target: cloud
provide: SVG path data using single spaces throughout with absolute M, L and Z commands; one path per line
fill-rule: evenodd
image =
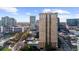
M 79 14 L 75 14 L 74 16 L 75 18 L 79 18 Z
M 51 9 L 43 9 L 43 13 L 49 12 L 53 12 L 52 11 Z
M 5 11 L 8 12 L 15 14 L 17 14 L 18 9 L 14 7 L 1 7 L 0 9 Z
M 49 12 L 61 14 L 70 14 L 70 12 L 64 10 L 58 9 L 44 9 L 43 12 L 46 13 L 44 12 Z
M 27 12 L 26 15 L 28 16 L 33 15 L 29 12 Z
M 72 14 L 68 11 L 59 9 L 43 9 L 43 13 L 50 12 L 54 13 L 58 13 L 58 17 L 60 18 L 60 22 L 66 22 L 66 19 L 70 18 L 70 14 Z
M 79 20 L 79 14 L 71 14 L 67 15 L 58 15 L 59 17 L 61 22 L 66 22 L 67 19 L 73 19 L 78 18 Z
M 70 14 L 70 12 L 63 10 L 58 9 L 54 9 L 51 11 L 56 12 L 59 14 Z
M 60 22 L 66 22 L 66 19 L 70 18 L 70 15 L 58 15 L 59 19 L 60 17 Z
M 66 19 L 71 19 L 78 18 L 79 20 L 79 14 L 70 14 L 68 15 L 58 15 L 58 17 L 59 17 L 61 22 L 66 22 Z
M 71 14 L 67 16 L 69 17 L 68 18 L 72 19 L 75 18 L 79 18 L 79 14 Z

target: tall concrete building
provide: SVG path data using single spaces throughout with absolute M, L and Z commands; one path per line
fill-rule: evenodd
M 11 18 L 7 16 L 3 17 L 1 19 L 1 26 L 7 26 L 5 27 L 11 26 L 9 27 L 14 26 L 16 25 L 16 20 L 13 18 Z
M 34 16 L 30 16 L 30 29 L 33 30 L 35 29 L 35 25 L 36 17 Z
M 56 49 L 58 45 L 57 44 L 57 13 L 40 13 L 39 16 L 39 48 L 42 49 L 52 47 L 50 48 Z

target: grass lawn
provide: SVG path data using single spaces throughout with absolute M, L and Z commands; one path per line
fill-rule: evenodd
M 7 48 L 3 48 L 2 51 L 11 51 L 11 49 Z

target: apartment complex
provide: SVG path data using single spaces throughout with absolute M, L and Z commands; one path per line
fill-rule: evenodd
M 47 47 L 45 46 L 50 46 L 52 48 L 56 49 L 57 47 L 57 13 L 40 13 L 39 16 L 39 20 L 40 18 L 39 23 L 39 45 L 40 49 L 43 49 Z
M 0 22 L 0 26 L 10 27 L 15 26 L 16 26 L 16 20 L 13 18 L 6 16 L 4 17 L 2 17 Z

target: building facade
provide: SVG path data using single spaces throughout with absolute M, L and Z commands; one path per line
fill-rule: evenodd
M 79 19 L 67 19 L 67 25 L 70 26 L 78 26 L 79 24 Z
M 3 17 L 1 19 L 1 26 L 8 27 L 15 26 L 16 24 L 16 20 L 13 18 L 11 18 L 7 16 Z
M 57 40 L 58 42 L 57 38 L 58 34 L 57 36 L 57 13 L 40 13 L 39 16 L 39 48 L 42 49 L 47 47 L 45 46 L 50 46 L 50 47 L 55 49 L 55 47 L 56 49 L 58 45 L 57 44 Z
M 57 23 L 58 27 L 58 31 L 60 31 L 60 18 L 57 18 L 57 21 L 58 25 Z
M 34 16 L 30 16 L 30 28 L 31 30 L 35 29 L 35 25 L 36 17 Z

